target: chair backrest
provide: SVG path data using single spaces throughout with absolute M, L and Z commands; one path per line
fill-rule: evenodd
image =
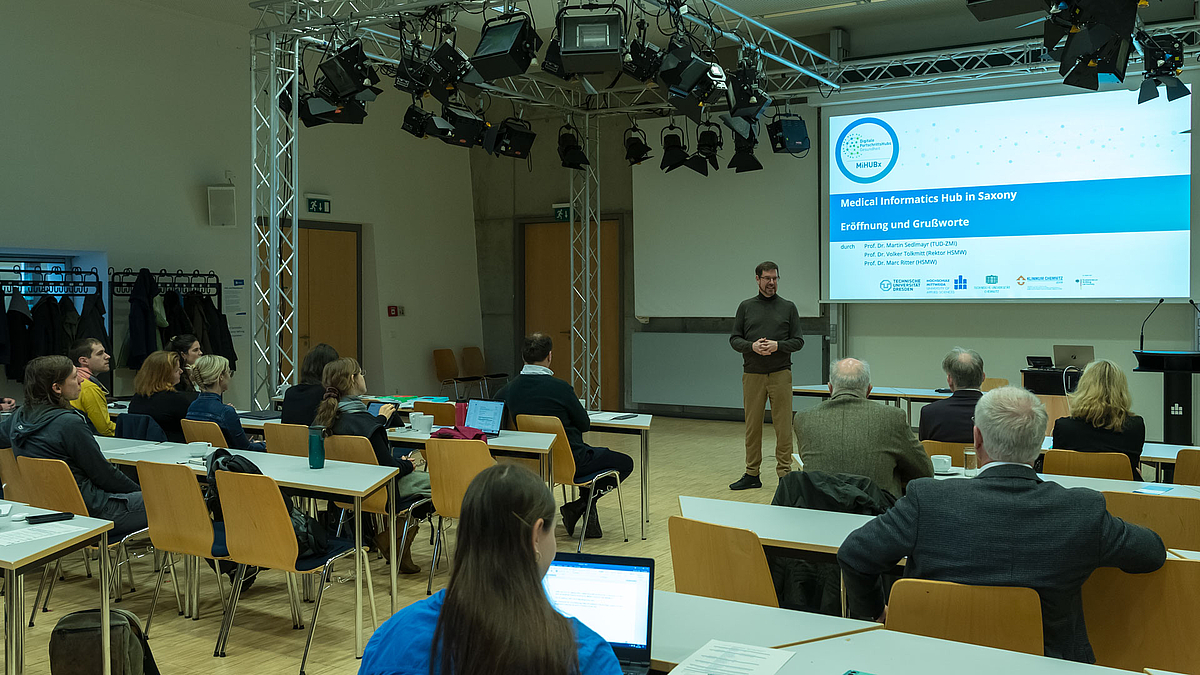
M 360 436 L 336 435 L 326 438 L 324 443 L 326 460 L 339 461 L 373 465 L 378 465 L 378 460 L 369 439 Z M 363 509 L 369 512 L 387 514 L 387 487 L 383 486 L 362 500 Z
M 414 401 L 413 406 L 413 411 L 433 415 L 433 424 L 439 426 L 453 426 L 456 422 L 456 411 L 454 403 L 446 402 L 420 401 Z
M 0 448 L 0 482 L 3 486 L 4 499 L 17 502 L 28 503 L 29 492 L 12 448 Z
M 17 463 L 27 490 L 28 504 L 35 507 L 61 512 L 68 512 L 81 516 L 89 516 L 88 510 L 70 467 L 63 460 L 17 457 Z
M 287 507 L 276 482 L 268 476 L 221 471 L 215 473 L 220 502 L 225 518 L 226 543 L 231 557 L 240 563 L 294 572 L 298 553 L 298 544 Z
M 426 443 L 424 451 L 431 484 L 431 494 L 436 512 L 442 517 L 459 518 L 461 511 L 462 499 L 471 480 L 482 471 L 495 464 L 487 444 L 480 440 L 432 439 Z
M 228 448 L 228 443 L 219 425 L 214 422 L 184 419 L 180 422 L 185 439 L 188 443 L 197 442 L 206 442 L 215 447 Z
M 888 603 L 886 628 L 890 630 L 1038 655 L 1044 655 L 1041 605 L 1037 592 L 1031 588 L 966 585 L 948 582 L 916 579 L 901 579 L 893 585 Z
M 774 607 L 778 607 L 778 601 L 765 554 L 758 536 L 750 530 L 706 523 L 673 515 L 669 520 L 669 537 L 676 592 L 687 594 Z
M 1177 484 L 1196 485 L 1200 485 L 1200 448 L 1181 448 L 1178 454 L 1175 467 L 1174 482 Z
M 1108 479 L 1131 480 L 1132 476 L 1129 458 L 1126 454 L 1109 452 L 1083 452 L 1071 450 L 1051 449 L 1045 453 L 1043 472 L 1049 474 Z
M 463 375 L 469 377 L 484 377 L 488 374 L 484 355 L 479 347 L 464 347 L 462 350 Z
M 574 457 L 561 420 L 554 416 L 532 415 L 516 415 L 515 422 L 519 431 L 538 433 L 554 434 L 556 438 L 551 448 L 553 464 L 554 482 L 558 484 L 573 485 L 575 481 L 576 466 Z
M 1163 567 L 1149 574 L 1128 574 L 1110 566 L 1096 569 L 1082 587 L 1083 611 L 1089 639 L 1099 665 L 1136 671 L 1152 668 L 1183 673 L 1195 673 L 1200 662 L 1200 641 L 1195 638 L 1200 629 L 1200 614 L 1195 611 L 1200 602 L 1200 562 L 1168 557 Z
M 931 457 L 935 455 L 950 455 L 952 466 L 959 467 L 964 467 L 964 450 L 969 447 L 974 447 L 970 444 L 958 443 L 952 443 L 929 440 L 921 441 L 927 454 Z
M 308 442 L 309 428 L 303 425 L 295 424 L 275 423 L 264 423 L 263 428 L 268 453 L 306 457 L 308 456 Z
M 1113 492 L 1104 492 L 1107 509 L 1111 514 L 1131 523 L 1149 528 L 1158 534 L 1167 548 L 1195 551 L 1200 551 L 1200 499 L 1191 497 Z
M 177 553 L 212 558 L 213 532 L 212 522 L 195 474 L 186 465 L 138 461 L 137 469 L 147 517 L 151 541 L 156 549 Z
M 1005 378 L 985 378 L 981 385 L 980 389 L 982 392 L 986 392 L 996 388 L 1007 386 L 1009 385 L 1009 380 Z
M 458 377 L 459 372 L 457 362 L 452 349 L 434 349 L 433 355 L 436 377 L 441 383 Z

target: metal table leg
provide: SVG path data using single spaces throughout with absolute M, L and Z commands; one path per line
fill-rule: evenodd
M 24 603 L 23 575 L 13 570 L 4 570 L 5 584 L 5 675 L 18 675 L 22 674 L 23 649 Z
M 641 493 L 642 514 L 641 536 L 642 540 L 646 540 L 646 525 L 649 521 L 648 493 L 649 489 L 649 467 L 648 462 L 649 448 L 648 429 L 645 429 L 640 432 L 641 446 Z
M 396 612 L 397 586 L 397 517 L 397 491 L 398 473 L 388 483 L 389 496 L 388 501 L 388 514 L 389 520 L 388 527 L 390 534 L 389 560 L 390 566 L 391 599 L 390 610 L 391 615 Z
M 362 618 L 363 606 L 363 596 L 362 579 L 364 562 L 362 535 L 362 499 L 359 495 L 354 497 L 355 556 L 355 615 L 354 619 L 355 635 L 355 657 L 361 659 L 363 652 Z
M 101 617 L 101 643 L 102 675 L 111 675 L 111 654 L 109 592 L 109 575 L 113 572 L 108 565 L 108 559 L 106 555 L 101 555 L 99 587 L 101 601 L 100 609 Z M 106 531 L 100 534 L 99 549 L 102 553 L 108 550 L 108 532 Z

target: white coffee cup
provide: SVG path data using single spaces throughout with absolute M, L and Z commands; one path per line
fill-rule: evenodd
M 418 433 L 427 434 L 431 433 L 433 425 L 433 416 L 428 414 L 415 412 L 410 414 L 410 422 L 414 431 Z
M 947 473 L 951 471 L 952 465 L 952 458 L 948 455 L 932 455 L 931 459 L 933 467 L 935 473 Z
M 204 457 L 213 447 L 210 443 L 204 442 L 192 442 L 187 444 L 189 456 L 195 458 Z

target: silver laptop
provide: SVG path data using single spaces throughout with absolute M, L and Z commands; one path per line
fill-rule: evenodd
M 1058 368 L 1063 368 L 1071 366 L 1082 369 L 1089 363 L 1095 359 L 1094 347 L 1090 346 L 1076 345 L 1055 345 L 1052 347 L 1054 366 Z
M 563 615 L 575 618 L 598 634 L 610 644 L 625 675 L 644 675 L 649 672 L 653 608 L 654 560 L 649 558 L 565 553 L 559 552 L 545 575 L 543 584 L 552 605 Z
M 468 403 L 468 407 L 464 422 L 465 426 L 478 429 L 484 433 L 487 438 L 494 438 L 498 436 L 503 417 L 504 403 L 499 401 L 492 401 L 480 399 L 471 399 Z

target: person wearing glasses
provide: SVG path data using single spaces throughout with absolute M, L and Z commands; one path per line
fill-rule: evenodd
M 732 491 L 763 487 L 759 475 L 762 458 L 762 430 L 766 401 L 770 400 L 775 438 L 776 473 L 781 478 L 790 471 L 792 448 L 792 402 L 791 353 L 798 351 L 803 347 L 799 314 L 795 304 L 778 295 L 779 269 L 777 263 L 766 261 L 756 267 L 757 295 L 739 304 L 730 341 L 732 348 L 743 355 L 743 393 L 745 420 L 745 444 L 746 466 L 744 476 L 729 486 Z

